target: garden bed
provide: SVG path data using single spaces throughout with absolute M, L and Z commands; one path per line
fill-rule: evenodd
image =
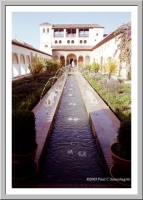
M 98 73 L 93 73 L 86 71 L 87 72 L 83 72 L 82 74 L 84 77 L 99 95 L 110 108 L 118 118 L 121 122 L 123 120 L 131 114 L 131 84 L 126 84 L 117 80 L 116 81 L 112 81 L 114 80 L 108 82 L 107 75 L 102 75 Z
M 49 79 L 55 75 L 56 71 L 55 71 L 51 73 L 50 74 L 46 72 L 38 75 L 36 79 L 34 80 L 35 79 L 31 76 L 32 77 L 26 77 L 19 80 L 13 82 L 12 85 L 12 110 L 19 110 L 24 109 L 29 110 L 31 111 L 36 105 L 39 101 L 41 97 L 42 92 L 45 85 L 48 81 Z M 44 90 L 43 96 L 45 95 L 52 85 L 56 80 L 56 78 L 53 83 L 51 82 L 49 82 L 46 86 Z

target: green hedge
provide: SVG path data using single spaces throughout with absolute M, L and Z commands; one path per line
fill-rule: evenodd
M 26 110 L 16 110 L 12 112 L 12 153 L 15 154 L 26 154 L 34 150 L 36 142 L 36 138 L 35 121 L 35 117 L 33 112 Z

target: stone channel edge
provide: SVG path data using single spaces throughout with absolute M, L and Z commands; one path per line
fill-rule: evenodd
M 69 73 L 65 72 L 56 82 L 45 95 L 41 100 L 40 103 L 37 104 L 33 110 L 34 113 L 36 118 L 36 139 L 38 146 L 36 154 L 35 161 L 39 167 L 41 162 L 43 153 L 44 151 L 44 147 L 50 136 L 53 124 L 54 118 L 58 109 L 63 90 L 68 74 L 73 74 L 76 76 L 78 83 L 82 96 L 86 109 L 88 115 L 90 120 L 93 133 L 99 144 L 101 148 L 102 153 L 106 163 L 109 170 L 112 165 L 112 161 L 110 151 L 110 145 L 116 141 L 117 134 L 117 130 L 120 124 L 120 122 L 110 109 L 90 85 L 79 72 Z M 40 115 L 41 117 L 41 122 L 37 120 Z M 53 98 L 53 103 L 49 104 L 50 99 L 52 101 Z M 51 99 L 51 94 L 55 95 Z

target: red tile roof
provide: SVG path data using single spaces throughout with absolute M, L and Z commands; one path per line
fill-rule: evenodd
M 104 27 L 97 24 L 91 23 L 93 24 L 52 24 L 52 29 L 53 28 L 104 28 Z M 45 25 L 51 25 L 50 23 L 46 22 L 41 24 L 40 25 L 40 26 Z
M 30 45 L 22 41 L 15 39 L 13 39 L 12 42 L 12 44 L 26 48 L 40 53 L 47 55 L 52 57 L 53 56 L 47 53 L 37 49 Z
M 52 25 L 50 23 L 46 22 L 41 24 L 40 25 L 40 26 L 45 25 Z
M 79 45 L 58 45 L 60 46 L 56 45 L 58 46 L 55 45 L 53 47 L 52 45 L 52 50 L 90 50 L 95 46 L 91 46 Z

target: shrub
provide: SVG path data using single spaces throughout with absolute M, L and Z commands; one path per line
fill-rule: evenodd
M 55 61 L 52 63 L 54 63 L 54 67 L 55 65 L 57 70 L 58 69 L 62 67 L 62 64 L 60 60 Z
M 88 74 L 84 72 L 83 75 L 100 96 L 110 108 L 119 119 L 119 120 L 123 121 L 125 118 L 129 116 L 131 112 L 130 105 L 129 105 L 131 102 L 131 91 L 130 84 L 121 84 L 118 82 L 112 82 L 106 83 L 106 81 L 105 82 L 102 80 L 106 80 L 107 77 L 107 75 L 102 75 L 98 73 L 96 75 L 94 72 L 94 76 L 90 76 L 88 72 Z
M 57 68 L 58 63 L 56 63 L 52 61 L 46 61 L 45 64 L 46 68 L 48 72 L 55 71 Z
M 36 138 L 35 121 L 35 117 L 33 112 L 25 110 L 16 110 L 12 112 L 12 153 L 15 154 L 26 154 L 34 150 L 36 143 Z
M 36 79 L 38 74 L 42 73 L 44 70 L 44 66 L 45 68 L 44 64 L 44 60 L 41 58 L 38 59 L 37 57 L 32 57 L 30 64 L 28 66 L 28 70 L 29 68 L 30 72 L 32 75 L 35 81 L 35 79 Z
M 109 80 L 113 74 L 114 75 L 115 75 L 117 71 L 117 61 L 113 59 L 109 58 L 108 58 L 106 62 L 104 63 L 103 67 L 103 71 L 107 73 L 108 75 Z
M 100 65 L 98 63 L 94 62 L 91 64 L 91 65 L 90 69 L 97 73 L 99 71 Z
M 85 64 L 85 69 L 90 70 L 91 69 L 91 65 L 89 64 Z
M 118 150 L 120 154 L 120 156 L 127 159 L 131 159 L 131 116 L 129 116 L 129 117 L 122 121 L 118 130 L 118 134 L 117 139 Z

